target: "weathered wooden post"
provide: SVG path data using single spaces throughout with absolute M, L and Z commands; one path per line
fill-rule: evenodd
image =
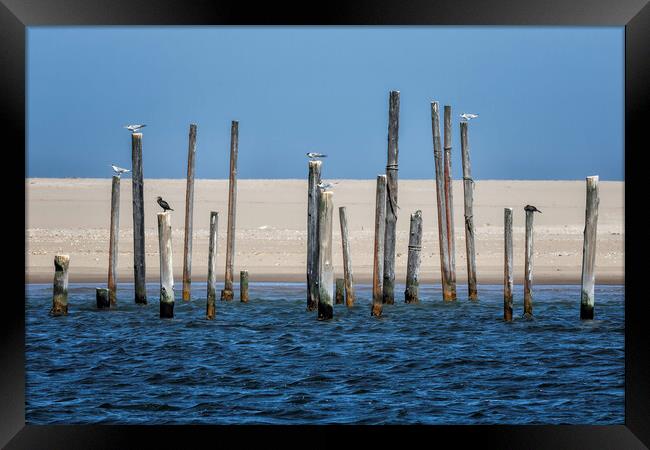
M 109 295 L 109 289 L 103 288 L 96 288 L 96 303 L 98 309 L 109 309 L 111 305 Z
M 422 219 L 421 211 L 417 210 L 415 213 L 411 214 L 410 221 L 410 228 L 408 250 L 408 255 L 406 281 L 405 300 L 406 303 L 415 303 L 419 302 L 419 274 L 421 258 Z
M 346 306 L 351 307 L 354 305 L 355 297 L 353 283 L 353 275 L 352 271 L 348 231 L 347 220 L 346 207 L 339 207 L 339 213 L 340 225 L 341 229 L 343 262 Z
M 525 263 L 524 286 L 524 317 L 532 317 L 533 302 L 532 295 L 533 262 L 533 219 L 534 211 L 530 210 L 526 210 L 525 233 Z
M 386 219 L 384 259 L 383 290 L 383 303 L 390 304 L 394 304 L 395 263 L 396 226 L 398 203 L 397 205 L 398 189 L 398 147 L 399 113 L 400 95 L 399 91 L 391 91 L 389 97 L 388 149 L 386 172 L 387 179 L 386 210 Z
M 119 215 L 120 193 L 120 176 L 112 176 L 111 208 L 110 226 L 109 247 L 109 256 L 108 279 L 107 285 L 109 292 L 109 300 L 111 305 L 114 306 L 118 303 L 116 294 L 117 288 L 117 270 L 118 252 L 119 230 Z
M 228 212 L 227 235 L 226 260 L 226 264 L 224 282 L 224 288 L 221 293 L 221 300 L 226 300 L 228 301 L 233 299 L 233 270 L 235 246 L 235 229 L 236 207 L 237 183 L 237 168 L 238 146 L 238 121 L 232 121 L 231 128 L 230 170 L 229 185 L 229 195 Z
M 445 104 L 444 109 L 444 177 L 445 195 L 447 242 L 448 247 L 449 269 L 448 279 L 451 297 L 451 300 L 456 300 L 457 296 L 456 281 L 455 250 L 455 235 L 453 211 L 452 175 L 451 160 L 451 142 L 452 137 L 451 130 L 451 106 Z
M 185 225 L 184 246 L 183 269 L 183 277 L 182 300 L 189 301 L 191 297 L 191 270 L 192 248 L 193 214 L 194 182 L 196 145 L 196 139 L 197 125 L 192 123 L 189 130 L 188 162 L 187 167 L 186 202 L 185 203 Z
M 333 316 L 334 279 L 333 278 L 334 273 L 332 261 L 332 233 L 333 203 L 333 193 L 330 191 L 321 191 L 320 196 L 318 215 L 319 229 L 319 280 L 318 285 L 319 289 L 318 314 L 318 319 L 331 319 Z
M 53 285 L 53 304 L 50 313 L 53 316 L 68 315 L 68 271 L 70 258 L 69 255 L 55 255 L 54 262 L 55 269 Z
M 217 237 L 218 227 L 218 212 L 214 211 L 210 211 L 210 231 L 209 242 L 208 265 L 207 296 L 206 319 L 211 320 L 215 318 L 216 312 L 216 307 L 215 303 L 216 299 L 216 267 L 217 247 L 218 241 Z
M 463 175 L 464 199 L 464 214 L 465 224 L 466 246 L 468 296 L 470 300 L 478 300 L 477 283 L 475 245 L 474 223 L 473 216 L 473 200 L 474 182 L 472 178 L 470 161 L 468 137 L 468 122 L 460 122 L 461 138 L 461 144 Z
M 143 196 L 144 192 L 143 183 L 142 148 L 142 133 L 132 133 L 132 189 L 134 248 L 134 271 L 135 303 L 140 304 L 146 304 L 145 263 L 145 240 L 144 217 L 144 203 Z
M 246 303 L 248 302 L 249 298 L 248 285 L 249 287 L 249 275 L 247 270 L 241 270 L 240 273 L 240 301 Z
M 335 302 L 335 304 L 343 304 L 344 302 L 344 279 L 342 278 L 337 278 L 336 281 Z
M 594 318 L 595 259 L 596 255 L 597 227 L 599 199 L 598 186 L 599 176 L 590 176 L 586 178 L 586 210 L 584 234 L 582 266 L 581 291 L 581 299 L 580 318 L 589 320 Z
M 161 212 L 157 214 L 158 222 L 159 247 L 160 261 L 160 318 L 173 318 L 174 304 L 175 300 L 173 274 L 172 253 L 172 240 L 171 217 L 169 212 Z
M 387 179 L 386 175 L 377 175 L 376 200 L 375 233 L 373 264 L 373 300 L 371 312 L 371 316 L 381 316 L 383 307 L 383 275 L 385 228 L 386 202 L 386 183 Z
M 513 215 L 513 208 L 504 208 L 504 291 L 504 321 L 512 321 L 513 303 L 513 228 L 512 230 L 513 223 L 512 219 Z
M 441 140 L 440 135 L 439 112 L 439 104 L 435 101 L 431 103 L 432 129 L 435 169 L 436 192 L 439 246 L 440 252 L 441 284 L 444 302 L 453 300 L 451 287 L 449 281 L 449 262 L 447 238 L 447 225 L 445 199 L 444 176 L 444 169 Z
M 318 306 L 318 273 L 319 255 L 318 251 L 319 247 L 318 238 L 318 213 L 320 190 L 317 185 L 320 183 L 321 167 L 322 161 L 309 161 L 308 190 L 307 219 L 307 310 L 310 311 L 316 310 Z

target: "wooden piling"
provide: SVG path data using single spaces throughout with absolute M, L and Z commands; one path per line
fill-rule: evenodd
M 175 298 L 174 291 L 173 269 L 172 256 L 172 238 L 171 217 L 170 212 L 161 212 L 157 214 L 158 222 L 159 249 L 160 259 L 160 318 L 173 318 L 173 314 Z
M 216 272 L 217 268 L 216 265 L 218 242 L 217 236 L 218 230 L 218 212 L 214 211 L 210 211 L 210 231 L 209 242 L 208 265 L 207 296 L 206 315 L 206 319 L 211 320 L 215 318 L 216 312 Z
M 532 293 L 533 265 L 533 221 L 534 211 L 525 211 L 526 215 L 525 230 L 525 263 L 524 286 L 524 317 L 532 317 L 533 303 Z
M 445 104 L 444 109 L 444 179 L 445 193 L 446 223 L 448 254 L 449 261 L 448 265 L 449 269 L 448 275 L 449 291 L 451 296 L 451 300 L 456 300 L 457 296 L 456 287 L 455 245 L 454 221 L 453 212 L 452 174 L 451 159 L 451 142 L 452 137 L 451 132 L 451 107 Z
M 595 264 L 597 235 L 597 229 L 599 198 L 598 186 L 599 176 L 590 176 L 586 178 L 586 208 L 583 249 L 581 287 L 581 297 L 580 318 L 584 320 L 592 320 L 594 315 Z
M 470 300 L 478 300 L 476 266 L 475 241 L 473 211 L 473 200 L 474 182 L 472 178 L 470 161 L 468 137 L 468 122 L 460 122 L 461 140 L 461 145 L 463 176 L 464 198 L 464 211 L 466 244 L 467 274 L 468 290 L 468 296 Z
M 344 275 L 345 297 L 346 306 L 351 307 L 354 305 L 355 297 L 353 283 L 353 276 L 351 262 L 351 253 L 349 243 L 347 220 L 346 207 L 339 207 L 339 215 L 341 231 Z
M 248 289 L 249 283 L 249 276 L 247 270 L 241 270 L 240 273 L 240 301 L 246 303 L 248 302 L 249 298 L 249 293 Z
M 335 302 L 335 304 L 343 304 L 344 302 L 344 287 L 345 283 L 343 278 L 337 278 L 336 281 Z
M 319 262 L 318 213 L 320 190 L 318 187 L 321 179 L 321 161 L 309 161 L 308 190 L 307 219 L 307 310 L 312 311 L 318 309 L 318 266 Z
M 56 255 L 54 258 L 54 264 L 55 270 L 53 284 L 53 303 L 50 312 L 52 316 L 68 315 L 68 271 L 70 258 L 69 255 Z
M 98 309 L 109 309 L 111 305 L 109 295 L 109 289 L 103 288 L 96 288 L 96 304 Z
M 440 135 L 439 112 L 439 104 L 435 101 L 431 103 L 432 129 L 435 171 L 437 209 L 438 229 L 438 236 L 440 253 L 441 283 L 443 298 L 444 302 L 453 300 L 451 287 L 449 281 L 449 263 L 447 239 L 447 225 L 445 199 L 444 174 L 444 169 L 441 140 Z
M 232 121 L 231 128 L 230 170 L 229 185 L 228 219 L 227 230 L 226 264 L 224 282 L 224 288 L 221 293 L 221 300 L 226 300 L 228 301 L 233 299 L 233 272 L 235 245 L 235 230 L 237 183 L 237 168 L 238 146 L 238 121 Z
M 132 133 L 132 191 L 134 247 L 134 271 L 135 303 L 140 304 L 147 304 L 145 278 L 145 240 L 144 217 L 144 199 L 142 155 L 142 133 Z
M 383 276 L 385 228 L 386 202 L 386 185 L 387 179 L 386 175 L 377 175 L 376 200 L 375 233 L 373 264 L 373 300 L 371 312 L 371 316 L 381 316 L 383 307 Z
M 386 211 L 386 219 L 384 259 L 383 290 L 383 303 L 390 304 L 394 304 L 395 262 L 396 227 L 398 204 L 397 205 L 398 189 L 398 147 L 399 113 L 400 95 L 399 91 L 391 91 L 389 97 L 388 147 L 386 173 L 387 178 Z
M 183 278 L 182 297 L 183 301 L 189 301 L 191 297 L 191 270 L 192 248 L 193 214 L 194 182 L 196 145 L 196 139 L 197 125 L 192 123 L 189 129 L 188 161 L 187 168 L 187 177 L 185 207 L 185 226 L 184 245 L 183 268 Z
M 109 249 L 108 281 L 107 285 L 109 292 L 109 299 L 111 306 L 116 306 L 117 302 L 117 272 L 118 252 L 119 230 L 119 216 L 120 194 L 120 177 L 116 175 L 112 177 L 111 207 L 110 226 Z
M 504 321 L 512 321 L 513 307 L 513 222 L 513 208 L 504 208 Z
M 417 210 L 415 213 L 411 214 L 410 221 L 410 228 L 408 250 L 408 255 L 406 281 L 405 300 L 406 303 L 415 303 L 419 302 L 419 274 L 421 259 L 422 218 L 421 211 Z
M 330 191 L 321 191 L 320 196 L 318 215 L 319 229 L 319 280 L 318 285 L 319 289 L 318 314 L 318 319 L 331 319 L 333 316 L 334 278 L 333 280 L 334 273 L 332 261 L 332 241 L 333 193 Z

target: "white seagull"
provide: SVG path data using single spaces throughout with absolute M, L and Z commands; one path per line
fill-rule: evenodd
M 128 125 L 123 127 L 129 130 L 133 133 L 137 132 L 138 131 L 142 128 L 146 126 L 145 124 L 136 124 L 132 125 Z
M 119 178 L 123 173 L 127 173 L 131 171 L 130 170 L 116 166 L 117 165 L 111 165 L 111 166 L 113 170 L 118 176 Z
M 317 186 L 323 190 L 326 191 L 332 190 L 331 189 L 335 186 L 333 185 L 338 184 L 338 182 L 330 183 L 321 181 Z
M 464 113 L 459 116 L 467 121 L 474 119 L 478 117 L 478 114 Z
M 327 155 L 319 153 L 311 152 L 305 154 L 309 157 L 309 158 L 313 160 L 318 158 L 327 157 Z

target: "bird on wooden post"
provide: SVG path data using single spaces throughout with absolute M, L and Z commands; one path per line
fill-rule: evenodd
M 466 113 L 464 113 L 459 116 L 466 121 L 468 121 L 472 119 L 478 118 L 478 114 Z
M 158 196 L 157 198 L 157 202 L 162 209 L 163 207 L 163 211 L 165 212 L 169 210 L 173 211 L 173 210 L 166 201 L 163 200 L 161 196 Z
M 129 125 L 123 127 L 134 133 L 137 132 L 142 128 L 147 126 L 144 124 L 133 124 L 135 125 Z
M 122 168 L 118 166 L 114 165 L 111 165 L 111 166 L 113 170 L 117 175 L 119 177 L 121 177 L 122 174 L 130 172 L 130 170 L 128 169 Z
M 529 211 L 543 213 L 539 210 L 534 206 L 530 205 L 526 205 L 524 208 L 525 211 Z
M 327 157 L 327 155 L 319 153 L 313 152 L 309 152 L 305 154 L 311 159 L 309 160 L 315 160 L 320 158 Z

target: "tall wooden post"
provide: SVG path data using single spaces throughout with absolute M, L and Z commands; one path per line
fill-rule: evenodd
M 321 161 L 309 161 L 308 190 L 307 219 L 307 310 L 310 311 L 316 310 L 318 306 L 318 266 L 319 262 L 318 225 L 318 213 L 320 190 L 318 187 L 321 178 Z
M 117 288 L 117 270 L 118 252 L 119 230 L 119 216 L 120 194 L 120 176 L 112 176 L 111 208 L 110 225 L 109 248 L 108 284 L 107 285 L 109 293 L 109 299 L 111 306 L 117 305 L 117 298 L 116 294 Z
M 132 133 L 132 189 L 134 248 L 134 271 L 135 303 L 140 304 L 147 304 L 146 294 L 145 259 L 145 240 L 144 217 L 144 203 L 143 196 L 144 192 L 143 183 L 142 148 L 142 133 Z
M 371 312 L 371 316 L 381 316 L 383 307 L 383 286 L 385 229 L 386 201 L 386 185 L 387 179 L 386 175 L 377 175 L 376 198 L 375 233 L 373 265 L 373 300 Z
M 249 298 L 249 293 L 248 289 L 249 283 L 249 275 L 247 270 L 241 270 L 240 273 L 240 301 L 246 303 L 248 302 Z
M 68 271 L 70 258 L 69 255 L 55 255 L 54 262 L 55 270 L 53 284 L 53 303 L 50 312 L 52 316 L 68 315 Z
M 451 297 L 451 300 L 456 300 L 457 296 L 456 287 L 455 246 L 454 220 L 453 213 L 452 171 L 451 162 L 451 142 L 452 137 L 451 130 L 451 107 L 445 104 L 444 111 L 444 177 L 445 195 L 447 242 L 448 249 L 449 267 L 448 279 Z
M 235 229 L 236 207 L 237 183 L 237 168 L 238 146 L 238 121 L 232 121 L 231 128 L 230 170 L 229 187 L 228 219 L 227 230 L 226 264 L 224 282 L 224 288 L 221 293 L 221 300 L 233 300 L 233 270 L 235 246 Z
M 461 146 L 463 173 L 464 201 L 464 211 L 466 244 L 466 250 L 468 286 L 468 296 L 470 300 L 478 300 L 477 283 L 475 245 L 474 223 L 473 214 L 473 200 L 474 182 L 472 178 L 470 161 L 468 137 L 468 122 L 460 122 L 461 138 Z
M 435 101 L 431 103 L 432 129 L 435 169 L 436 192 L 439 246 L 440 252 L 441 284 L 444 302 L 453 300 L 451 287 L 449 281 L 449 263 L 447 237 L 447 225 L 445 199 L 444 174 L 444 169 L 441 140 L 440 135 L 439 110 L 439 104 Z
M 410 221 L 410 228 L 408 250 L 408 255 L 406 281 L 405 300 L 406 303 L 415 303 L 419 302 L 419 273 L 421 258 L 422 219 L 421 211 L 417 210 L 415 213 L 411 214 Z
M 217 271 L 216 265 L 218 241 L 217 237 L 218 227 L 218 212 L 214 211 L 210 211 L 210 228 L 208 262 L 207 296 L 206 319 L 211 320 L 215 318 L 216 312 L 216 269 Z
M 513 222 L 513 208 L 504 208 L 504 321 L 512 321 L 513 303 L 513 228 L 512 230 Z
M 318 319 L 330 319 L 333 317 L 334 283 L 334 273 L 332 261 L 332 241 L 333 193 L 330 191 L 322 191 L 320 194 L 318 217 L 319 225 L 319 286 Z
M 191 270 L 192 248 L 193 214 L 194 183 L 195 165 L 196 141 L 197 124 L 190 124 L 189 135 L 187 174 L 186 194 L 185 205 L 185 225 L 184 246 L 183 269 L 183 277 L 182 300 L 189 301 L 191 297 Z
M 173 318 L 174 305 L 175 299 L 173 273 L 172 250 L 172 238 L 171 217 L 170 212 L 161 212 L 157 214 L 158 224 L 159 245 L 160 265 L 160 318 Z
M 383 303 L 390 304 L 394 304 L 395 264 L 395 249 L 396 233 L 398 185 L 398 142 L 399 120 L 399 105 L 400 95 L 399 91 L 391 91 L 389 97 L 388 149 L 386 172 L 387 179 L 386 212 L 385 246 L 384 261 L 383 290 Z
M 533 302 L 532 293 L 533 265 L 533 221 L 534 211 L 530 211 L 526 210 L 525 235 L 525 265 L 524 288 L 524 317 L 532 317 Z
M 347 220 L 346 207 L 339 207 L 339 215 L 341 231 L 344 275 L 345 296 L 346 306 L 351 307 L 354 305 L 355 297 L 353 283 L 353 275 L 352 271 L 351 260 Z
M 586 209 L 583 248 L 581 289 L 581 299 L 580 318 L 589 320 L 594 318 L 595 259 L 596 255 L 597 227 L 599 199 L 598 186 L 599 176 L 590 176 L 586 178 Z

